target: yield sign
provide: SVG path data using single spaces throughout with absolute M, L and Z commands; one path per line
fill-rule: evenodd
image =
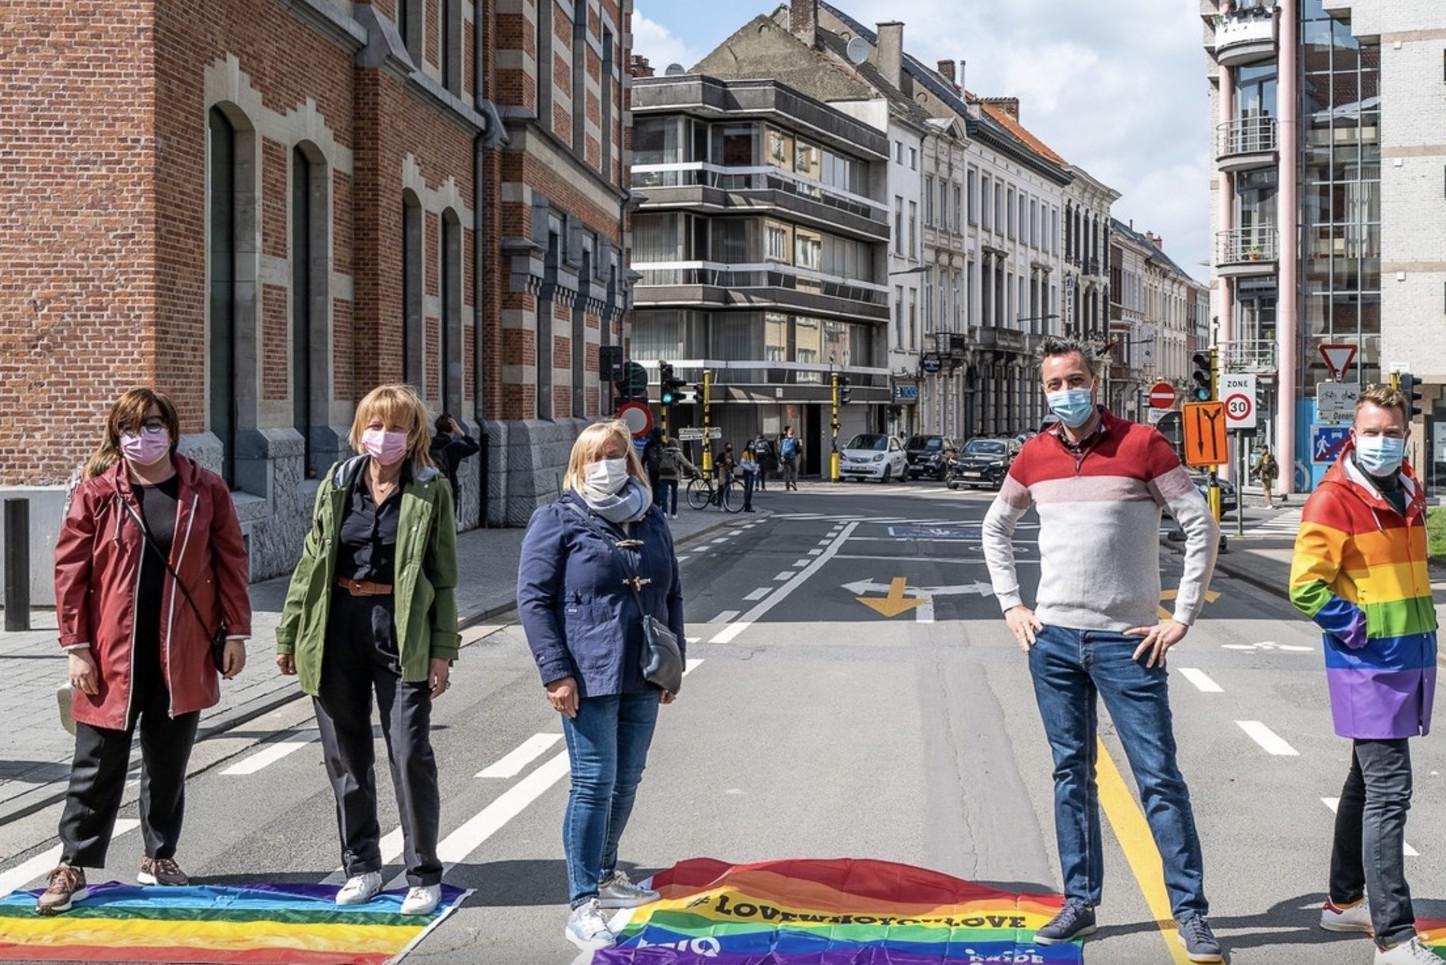
M 1345 376 L 1357 353 L 1357 346 L 1349 343 L 1322 343 L 1319 347 L 1319 351 L 1334 379 L 1339 380 Z

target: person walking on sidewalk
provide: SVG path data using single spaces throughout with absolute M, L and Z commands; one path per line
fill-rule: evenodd
M 783 435 L 779 441 L 779 457 L 782 462 L 785 491 L 797 491 L 798 487 L 799 465 L 801 457 L 801 447 L 800 440 L 795 436 L 792 426 L 786 426 Z
M 456 528 L 451 487 L 429 459 L 427 416 L 422 402 L 408 385 L 384 385 L 369 392 L 358 405 L 348 440 L 358 455 L 332 465 L 318 490 L 312 522 L 286 598 L 276 636 L 278 669 L 297 676 L 302 691 L 313 698 L 326 767 L 336 800 L 344 870 L 348 878 L 334 899 L 338 905 L 366 904 L 382 889 L 382 862 L 374 770 L 372 697 L 375 693 L 401 820 L 409 891 L 399 910 L 405 915 L 429 915 L 440 901 L 442 868 L 437 852 L 440 801 L 436 763 L 429 735 L 432 705 L 449 688 L 449 669 L 458 652 Z
M 251 627 L 247 554 L 227 483 L 177 452 L 180 430 L 177 410 L 164 394 L 146 387 L 126 391 L 110 409 L 101 443 L 83 468 L 68 504 L 55 550 L 55 592 L 60 645 L 67 653 L 76 741 L 68 791 L 59 825 L 61 857 L 35 907 L 40 915 L 64 912 L 89 896 L 84 868 L 102 868 L 124 792 L 133 734 L 139 725 L 142 766 L 140 817 L 145 851 L 136 880 L 145 885 L 185 886 L 189 880 L 175 860 L 183 820 L 185 775 L 201 711 L 219 702 L 218 669 L 228 680 L 243 670 Z
M 1023 444 L 984 520 L 982 541 L 993 587 L 1013 637 L 1027 654 L 1037 702 L 1054 760 L 1056 829 L 1067 902 L 1058 915 L 1035 934 L 1037 944 L 1061 944 L 1094 932 L 1103 883 L 1101 830 L 1096 792 L 1097 696 L 1103 698 L 1128 757 L 1164 868 L 1165 884 L 1187 956 L 1194 962 L 1221 962 L 1223 952 L 1208 923 L 1201 848 L 1186 784 L 1177 764 L 1165 665 L 1169 650 L 1181 641 L 1198 617 L 1213 570 L 1219 528 L 1167 440 L 1154 428 L 1120 419 L 1095 402 L 1094 364 L 1088 349 L 1075 340 L 1048 337 L 1041 348 L 1041 374 L 1048 405 L 1060 422 Z M 1158 623 L 1156 613 L 1161 587 L 1158 534 L 1162 508 L 1170 510 L 1187 534 L 1185 560 L 1172 620 Z M 1018 520 L 1031 508 L 1037 510 L 1040 574 L 1035 611 L 1023 604 L 1011 540 Z
M 768 478 L 777 468 L 777 456 L 772 442 L 767 436 L 760 432 L 752 443 L 753 455 L 759 466 L 756 483 L 756 489 L 760 492 L 766 491 Z
M 717 485 L 714 503 L 719 507 L 723 506 L 725 491 L 733 484 L 737 468 L 737 463 L 734 456 L 732 444 L 728 443 L 723 446 L 721 450 L 714 458 L 714 469 Z
M 658 899 L 658 893 L 634 885 L 618 864 L 619 843 L 630 815 L 656 725 L 659 704 L 671 703 L 675 696 L 644 677 L 645 619 L 652 618 L 673 634 L 681 651 L 686 651 L 682 588 L 670 529 L 650 504 L 644 472 L 622 422 L 603 422 L 584 429 L 573 447 L 560 499 L 534 512 L 523 541 L 517 584 L 519 616 L 551 706 L 560 713 L 571 766 L 571 785 L 563 827 L 570 905 L 564 936 L 582 950 L 596 950 L 616 944 L 603 909 L 635 907 Z
M 700 472 L 686 457 L 673 439 L 664 436 L 659 465 L 659 490 L 655 498 L 655 503 L 661 512 L 677 520 L 677 502 L 679 485 L 682 474 L 686 472 L 690 478 L 702 476 Z
M 743 511 L 749 513 L 755 513 L 752 503 L 753 493 L 759 482 L 763 470 L 751 443 L 744 448 L 740 463 L 744 501 Z
M 435 420 L 435 434 L 430 444 L 429 452 L 434 464 L 445 476 L 452 490 L 454 508 L 460 504 L 458 477 L 462 461 L 480 452 L 480 444 L 467 433 L 450 413 L 443 413 Z
M 1437 673 L 1436 619 L 1427 564 L 1425 492 L 1402 458 L 1409 429 L 1406 400 L 1398 390 L 1372 386 L 1358 398 L 1350 441 L 1303 508 L 1291 569 L 1290 594 L 1293 604 L 1321 627 L 1335 733 L 1352 741 L 1352 763 L 1341 793 L 1335 821 L 1328 894 L 1320 916 L 1326 930 L 1374 933 L 1377 965 L 1434 962 L 1434 954 L 1416 936 L 1414 911 L 1403 859 L 1404 831 L 1414 783 L 1408 739 L 1429 732 Z
M 1252 467 L 1254 472 L 1261 484 L 1264 498 L 1267 508 L 1273 508 L 1272 489 L 1278 474 L 1278 465 L 1268 445 L 1262 447 Z

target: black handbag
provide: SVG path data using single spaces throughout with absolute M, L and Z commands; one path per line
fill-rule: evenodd
M 632 591 L 642 618 L 642 627 L 644 644 L 641 662 L 642 677 L 649 682 L 675 695 L 680 693 L 685 663 L 677 637 L 666 624 L 646 612 L 641 596 L 640 589 L 644 582 L 643 577 L 633 574 L 625 581 Z M 568 499 L 565 504 L 581 518 L 585 526 L 611 548 L 625 573 L 632 573 L 620 546 L 634 541 L 618 541 L 594 523 L 590 515 Z
M 154 541 L 144 523 L 129 503 L 122 499 L 128 513 L 140 528 L 145 545 L 160 559 L 180 590 L 203 628 L 207 622 L 176 570 L 171 565 L 166 555 Z M 218 673 L 225 673 L 224 654 L 227 638 L 227 627 L 223 618 L 217 629 L 212 633 L 210 641 L 210 653 L 213 664 Z

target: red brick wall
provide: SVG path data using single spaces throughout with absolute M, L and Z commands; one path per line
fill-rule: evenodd
M 439 44 L 440 38 L 440 23 L 439 0 L 426 0 L 425 21 L 425 43 L 424 54 L 426 62 L 436 67 L 440 64 Z
M 353 271 L 353 212 L 352 177 L 340 172 L 335 172 L 332 180 L 333 238 L 332 245 L 333 265 L 334 271 L 349 274 Z
M 425 227 L 424 254 L 425 276 L 425 293 L 429 296 L 438 296 L 440 292 L 439 277 L 440 255 L 440 219 L 437 213 L 428 211 L 424 213 Z
M 288 250 L 287 223 L 287 208 L 290 200 L 287 188 L 287 172 L 288 152 L 286 146 L 263 137 L 262 164 L 262 249 L 264 254 L 285 258 Z
M 430 401 L 440 399 L 440 387 L 441 383 L 440 370 L 441 349 L 440 344 L 440 324 L 437 318 L 427 317 L 425 321 L 425 358 L 424 362 L 425 398 Z
M 355 399 L 360 398 L 355 379 L 355 347 L 353 309 L 352 303 L 341 299 L 333 299 L 333 356 L 334 390 L 335 397 L 341 399 Z
M 288 301 L 289 295 L 287 287 L 267 284 L 262 286 L 262 369 L 263 399 L 270 401 L 285 401 L 287 397 L 289 370 L 289 358 L 287 350 Z

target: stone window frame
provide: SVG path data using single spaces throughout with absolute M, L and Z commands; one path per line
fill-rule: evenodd
M 397 18 L 396 22 L 400 36 L 414 66 L 420 68 L 424 61 L 424 48 L 426 0 L 397 0 Z
M 587 380 L 586 354 L 587 336 L 586 311 L 592 300 L 591 293 L 595 251 L 593 239 L 585 237 L 581 243 L 578 293 L 573 306 L 571 377 L 571 416 L 576 419 L 586 419 L 585 391 Z
M 402 310 L 403 379 L 425 398 L 425 211 L 422 201 L 414 190 L 403 189 L 402 262 L 403 301 Z
M 556 0 L 534 0 L 535 14 L 534 32 L 535 36 L 535 110 L 539 123 L 546 129 L 551 129 L 553 108 L 552 86 L 552 74 L 554 54 L 554 33 L 553 20 L 555 13 L 553 6 Z
M 612 183 L 613 122 L 613 96 L 614 74 L 617 68 L 614 53 L 615 36 L 611 28 L 605 26 L 602 35 L 602 58 L 600 92 L 601 145 L 600 160 L 603 180 Z
M 563 253 L 564 227 L 562 219 L 549 212 L 546 217 L 543 284 L 536 301 L 536 356 L 537 418 L 543 421 L 555 421 L 556 417 L 554 405 L 555 361 L 553 356 L 555 329 L 555 301 Z
M 463 70 L 465 65 L 464 36 L 464 0 L 439 0 L 439 72 L 442 85 L 453 94 L 461 98 L 463 88 Z
M 441 305 L 439 312 L 440 332 L 440 356 L 437 360 L 437 371 L 439 376 L 438 395 L 444 410 L 455 416 L 462 412 L 464 376 L 462 343 L 463 279 L 462 250 L 463 227 L 460 216 L 455 208 L 448 206 L 441 211 L 439 237 L 439 290 Z
M 288 259 L 295 257 L 292 245 L 296 237 L 290 220 L 295 214 L 295 158 L 299 154 L 307 159 L 309 182 L 307 191 L 308 215 L 307 253 L 309 264 L 306 274 L 308 308 L 306 333 L 307 338 L 306 433 L 293 422 L 304 441 L 304 475 L 308 478 L 319 478 L 332 462 L 335 453 L 327 433 L 334 391 L 332 300 L 332 167 L 318 145 L 307 139 L 292 145 L 288 167 L 289 193 L 288 216 Z M 301 329 L 295 316 L 296 302 L 293 290 L 291 304 L 292 317 L 288 328 L 289 386 L 294 412 L 298 402 L 298 387 L 295 383 L 297 348 L 296 341 Z

